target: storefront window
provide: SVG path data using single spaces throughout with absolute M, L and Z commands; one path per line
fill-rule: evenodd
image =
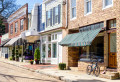
M 42 44 L 42 57 L 45 58 L 46 52 L 46 45 L 44 44 Z
M 57 58 L 57 43 L 53 43 L 52 46 L 52 50 L 53 58 Z
M 93 59 L 98 59 L 99 60 L 100 59 L 103 63 L 104 59 L 104 37 L 102 36 L 98 36 L 100 37 L 96 37 L 90 46 L 84 47 L 81 48 L 81 53 L 80 51 L 81 56 L 80 54 L 80 60 L 86 59 L 84 60 L 88 59 L 92 60 Z
M 48 58 L 51 58 L 51 44 L 48 44 Z

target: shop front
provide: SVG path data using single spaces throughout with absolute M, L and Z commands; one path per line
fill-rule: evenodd
M 109 58 L 108 50 L 109 46 L 108 47 L 109 39 L 108 41 L 109 37 L 108 38 L 109 32 L 108 34 L 106 30 L 105 32 L 104 25 L 104 23 L 102 22 L 98 23 L 96 23 L 91 25 L 85 26 L 80 28 L 78 33 L 70 34 L 69 34 L 64 38 L 63 39 L 59 44 L 63 46 L 67 47 L 68 51 L 68 61 L 67 63 L 68 67 L 78 67 L 78 70 L 82 70 L 85 71 L 88 64 L 91 64 L 92 61 L 97 62 L 97 61 L 100 63 L 98 63 L 101 68 L 101 70 L 105 70 L 107 66 L 108 68 L 109 66 L 108 67 L 109 62 L 107 61 L 110 61 Z M 114 41 L 116 41 L 115 39 L 114 37 Z M 113 43 L 114 42 L 110 43 L 113 44 Z M 113 51 L 113 48 L 112 49 Z
M 47 64 L 57 64 L 61 62 L 62 62 L 62 47 L 59 45 L 57 44 L 60 42 L 62 38 L 62 32 L 56 32 L 54 33 L 49 33 L 46 35 L 42 35 L 40 39 L 41 39 L 41 62 Z

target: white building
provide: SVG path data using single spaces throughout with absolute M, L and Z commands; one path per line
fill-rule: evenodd
M 62 22 L 62 3 L 63 1 L 61 0 L 57 1 L 59 0 L 43 0 L 42 13 L 42 23 L 46 22 L 45 23 L 45 27 L 44 30 L 40 31 L 41 48 L 41 61 L 42 63 L 57 64 L 61 62 L 62 62 L 62 47 L 58 44 L 62 39 L 62 30 L 61 28 L 63 27 Z

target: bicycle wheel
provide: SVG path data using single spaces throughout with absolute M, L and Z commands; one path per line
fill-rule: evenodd
M 100 72 L 100 67 L 98 66 L 96 66 L 94 70 L 94 74 L 97 78 L 99 76 Z
M 92 71 L 92 66 L 90 65 L 88 65 L 86 71 L 88 75 L 90 75 Z

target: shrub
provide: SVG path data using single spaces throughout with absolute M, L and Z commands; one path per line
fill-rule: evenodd
M 11 57 L 10 55 L 9 60 L 13 60 L 12 55 Z
M 64 63 L 59 63 L 59 68 L 60 70 L 64 70 L 66 68 L 66 64 Z
M 38 47 L 35 51 L 34 56 L 34 60 L 40 60 L 40 51 Z

